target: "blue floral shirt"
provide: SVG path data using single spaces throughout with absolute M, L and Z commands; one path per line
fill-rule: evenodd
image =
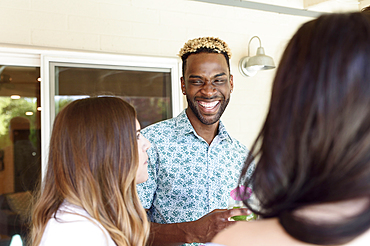
M 149 156 L 148 166 L 149 180 L 136 186 L 144 208 L 149 209 L 149 217 L 152 222 L 164 224 L 194 221 L 216 209 L 226 209 L 230 191 L 236 187 L 242 166 L 248 154 L 247 148 L 234 138 L 230 137 L 220 120 L 218 133 L 210 145 L 201 137 L 197 135 L 184 110 L 179 116 L 148 126 L 140 131 L 151 143 L 151 148 L 147 151 Z M 249 174 L 253 171 L 252 167 Z

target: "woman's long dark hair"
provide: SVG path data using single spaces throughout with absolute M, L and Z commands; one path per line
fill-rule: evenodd
M 300 218 L 293 212 L 306 206 L 362 198 L 369 198 L 370 192 L 370 18 L 362 13 L 327 14 L 304 24 L 291 39 L 283 55 L 274 81 L 270 106 L 265 122 L 251 150 L 252 154 L 247 160 L 243 168 L 241 181 L 245 175 L 249 166 L 255 157 L 257 161 L 257 166 L 254 174 L 243 185 L 252 185 L 254 192 L 261 204 L 261 210 L 256 212 L 267 218 L 277 217 L 284 228 L 290 235 L 302 241 L 317 244 L 339 244 L 346 243 L 370 228 L 370 205 L 358 215 L 334 224 L 320 224 Z

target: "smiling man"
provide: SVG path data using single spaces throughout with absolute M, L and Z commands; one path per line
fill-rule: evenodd
M 215 53 L 207 53 L 203 52 L 188 56 L 184 70 L 184 75 L 181 79 L 181 85 L 183 94 L 186 95 L 188 106 L 186 113 L 192 125 L 197 133 L 206 140 L 209 145 L 217 134 L 220 118 L 228 104 L 233 87 L 233 76 L 229 73 L 228 64 L 223 54 Z
M 246 147 L 229 135 L 220 119 L 229 102 L 233 87 L 233 77 L 230 73 L 229 61 L 231 53 L 226 43 L 218 38 L 204 37 L 188 41 L 181 50 L 179 55 L 183 61 L 181 83 L 182 92 L 186 97 L 188 104 L 188 108 L 175 118 L 163 121 L 147 127 L 140 132 L 152 143 L 152 147 L 148 150 L 149 160 L 149 177 L 148 181 L 137 186 L 138 192 L 144 207 L 148 210 L 148 214 L 151 221 L 151 237 L 149 241 L 156 245 L 194 245 L 210 241 L 214 235 L 234 222 L 228 221 L 229 217 L 237 215 L 245 215 L 250 212 L 244 209 L 226 210 L 230 191 L 236 187 L 242 165 L 248 154 Z

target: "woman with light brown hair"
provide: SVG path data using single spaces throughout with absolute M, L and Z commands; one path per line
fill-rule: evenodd
M 46 174 L 43 181 L 40 194 L 33 210 L 32 219 L 32 246 L 45 245 L 80 245 L 108 245 L 129 246 L 145 245 L 149 231 L 149 224 L 144 210 L 137 195 L 136 184 L 146 181 L 148 176 L 147 169 L 147 156 L 146 151 L 150 146 L 150 142 L 140 134 L 140 125 L 136 117 L 136 111 L 132 106 L 123 100 L 115 97 L 95 97 L 73 101 L 58 114 L 55 120 L 51 137 L 48 164 Z

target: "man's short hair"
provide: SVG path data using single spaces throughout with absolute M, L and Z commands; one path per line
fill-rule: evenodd
M 183 63 L 182 66 L 182 71 L 184 76 L 186 61 L 189 55 L 193 54 L 202 53 L 216 53 L 223 54 L 226 60 L 229 70 L 230 71 L 229 59 L 231 58 L 231 52 L 229 46 L 222 40 L 218 38 L 210 37 L 199 37 L 201 38 L 197 38 L 190 40 L 187 41 L 184 46 L 180 51 L 178 55 L 181 57 Z

